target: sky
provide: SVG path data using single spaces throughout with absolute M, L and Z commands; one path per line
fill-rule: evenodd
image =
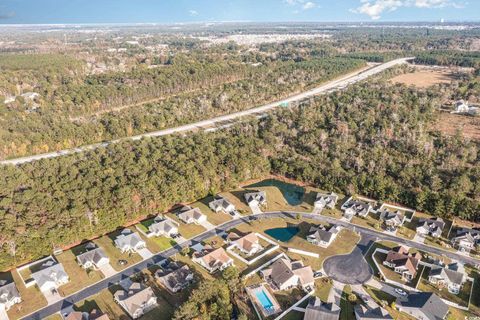
M 197 22 L 220 21 L 262 21 L 266 22 L 309 21 L 325 22 L 342 21 L 441 21 L 480 21 L 480 0 L 0 0 L 0 24 L 62 24 L 71 23 L 75 24 L 86 23 L 159 23 Z

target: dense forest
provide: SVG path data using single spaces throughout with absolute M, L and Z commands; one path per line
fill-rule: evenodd
M 197 133 L 186 136 L 173 136 L 116 144 L 97 151 L 30 163 L 15 167 L 5 166 L 0 168 L 0 207 L 2 255 L 0 269 L 50 253 L 54 246 L 69 244 L 110 231 L 127 222 L 149 214 L 154 214 L 180 202 L 187 202 L 237 185 L 241 181 L 274 173 L 288 176 L 329 190 L 347 193 L 359 193 L 379 199 L 394 201 L 440 216 L 456 216 L 471 220 L 479 220 L 480 204 L 480 169 L 477 143 L 464 140 L 461 136 L 447 137 L 430 130 L 435 117 L 435 109 L 442 97 L 437 87 L 426 90 L 389 85 L 383 81 L 358 84 L 343 92 L 311 99 L 293 109 L 279 110 L 267 118 L 250 122 L 221 131 L 209 133 Z

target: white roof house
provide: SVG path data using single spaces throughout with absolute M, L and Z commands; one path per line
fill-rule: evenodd
M 338 200 L 338 196 L 336 193 L 332 192 L 330 194 L 322 193 L 317 193 L 316 199 L 314 203 L 315 208 L 320 209 L 328 208 L 333 209 L 335 206 Z
M 456 231 L 456 236 L 451 239 L 452 243 L 454 247 L 463 252 L 469 252 L 474 249 L 476 245 L 480 243 L 480 230 L 476 229 L 462 228 Z
M 353 199 L 351 196 L 342 206 L 341 209 L 344 213 L 344 217 L 348 218 L 346 219 L 351 219 L 352 217 L 356 215 L 362 217 L 366 217 L 368 214 L 373 208 L 371 204 L 365 201 Z
M 214 200 L 209 203 L 209 207 L 215 212 L 217 213 L 219 212 L 230 213 L 236 210 L 235 206 L 226 199 L 222 197 L 216 197 Z
M 92 268 L 97 269 L 102 266 L 109 264 L 110 261 L 103 250 L 99 247 L 92 243 L 90 243 L 85 246 L 86 252 L 79 254 L 76 258 L 79 265 L 86 269 Z
M 307 241 L 315 245 L 324 247 L 328 247 L 334 240 L 337 236 L 340 231 L 340 227 L 334 225 L 334 226 L 327 227 L 322 225 L 317 226 L 313 226 L 311 227 L 307 236 Z
M 187 206 L 185 206 L 179 211 L 178 216 L 179 219 L 188 224 L 194 223 L 195 224 L 202 224 L 202 223 L 207 221 L 207 217 L 203 214 L 199 208 L 194 208 Z
M 134 232 L 129 229 L 124 229 L 119 236 L 118 235 L 114 242 L 116 247 L 122 251 L 123 252 L 134 252 L 138 250 L 142 249 L 146 247 L 146 243 L 141 238 L 138 234 Z
M 445 223 L 442 218 L 436 217 L 429 219 L 421 219 L 416 229 L 416 233 L 423 235 L 430 235 L 437 238 L 441 236 L 442 233 L 445 226 Z
M 60 286 L 69 282 L 69 276 L 65 271 L 62 265 L 53 259 L 49 260 L 42 264 L 42 269 L 38 271 L 31 274 L 32 279 L 34 280 L 40 291 L 45 292 L 56 290 Z
M 389 208 L 384 207 L 380 212 L 380 219 L 383 220 L 386 225 L 391 228 L 396 228 L 402 225 L 405 221 L 405 216 L 401 211 L 397 210 L 393 211 L 388 209 Z
M 161 217 L 157 217 L 154 223 L 152 224 L 148 227 L 150 234 L 158 237 L 159 236 L 163 236 L 170 237 L 175 234 L 178 234 L 178 227 L 172 220 L 168 219 L 162 219 Z
M 461 100 L 459 100 L 456 102 L 454 108 L 456 109 L 451 113 L 461 113 L 476 114 L 478 110 L 478 108 L 473 106 L 469 106 L 468 101 L 464 101 L 463 99 Z
M 21 94 L 22 97 L 26 99 L 33 100 L 36 98 L 40 97 L 40 94 L 39 94 L 35 92 L 28 92 Z
M 5 310 L 9 310 L 13 305 L 21 302 L 22 301 L 19 293 L 14 282 L 7 283 L 7 281 L 5 280 L 0 280 L 0 309 L 2 308 Z
M 246 202 L 250 205 L 256 205 L 258 206 L 267 204 L 266 192 L 264 191 L 256 191 L 258 192 L 253 192 L 245 193 L 244 195 Z

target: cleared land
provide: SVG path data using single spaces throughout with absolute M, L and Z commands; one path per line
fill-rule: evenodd
M 413 85 L 420 88 L 426 88 L 436 84 L 449 83 L 457 77 L 455 73 L 445 70 L 417 70 L 416 72 L 403 74 L 393 77 L 390 81 L 397 84 Z
M 480 118 L 478 117 L 466 116 L 457 114 L 453 114 L 442 112 L 438 114 L 437 120 L 434 124 L 432 128 L 435 131 L 439 131 L 449 136 L 454 136 L 459 132 L 464 138 L 468 138 L 473 140 L 480 141 Z

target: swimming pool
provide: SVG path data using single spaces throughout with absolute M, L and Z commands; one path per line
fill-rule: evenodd
M 282 242 L 287 242 L 292 238 L 299 232 L 299 228 L 297 227 L 285 227 L 283 228 L 274 228 L 265 230 L 265 233 L 275 239 Z
M 263 288 L 261 289 L 256 291 L 255 294 L 258 300 L 261 304 L 262 306 L 265 310 L 269 310 L 273 308 L 274 305 L 265 292 Z

